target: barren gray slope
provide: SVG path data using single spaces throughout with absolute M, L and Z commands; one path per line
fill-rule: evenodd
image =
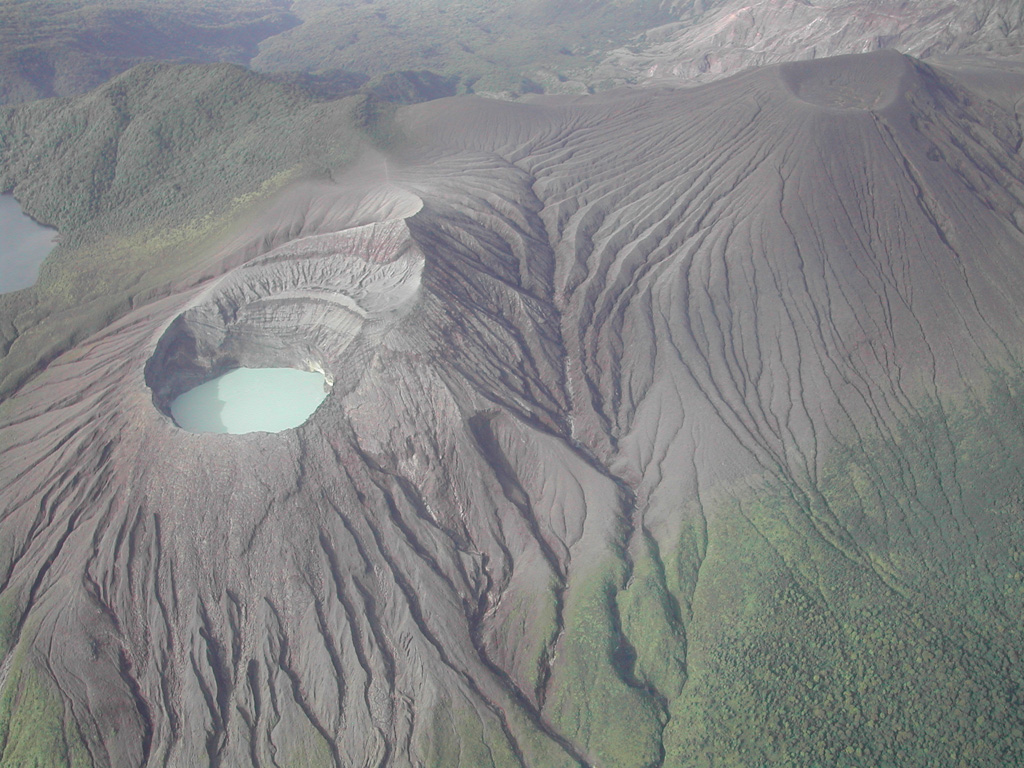
M 378 184 L 301 189 L 266 218 L 266 231 L 301 236 L 240 266 L 225 252 L 223 278 L 139 310 L 61 358 L 12 400 L 0 436 L 0 543 L 5 660 L 0 721 L 5 766 L 48 752 L 56 764 L 139 765 L 623 766 L 884 763 L 1002 765 L 1021 760 L 1024 744 L 1020 706 L 1024 548 L 1019 295 L 1024 287 L 1021 130 L 1012 111 L 905 57 L 884 54 L 771 68 L 693 91 L 620 92 L 592 99 L 515 105 L 460 98 L 421 105 L 404 113 L 412 147 Z M 191 383 L 237 363 L 322 366 L 336 383 L 307 425 L 279 435 L 189 435 L 158 409 Z

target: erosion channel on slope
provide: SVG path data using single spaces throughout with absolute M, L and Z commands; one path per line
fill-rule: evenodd
M 246 765 L 621 768 L 799 765 L 991 766 L 1024 764 L 1024 320 L 1024 163 L 1017 107 L 1024 80 L 1011 72 L 941 70 L 891 52 L 765 68 L 698 89 L 629 89 L 587 98 L 445 99 L 398 110 L 393 151 L 359 169 L 295 179 L 262 204 L 259 227 L 200 261 L 193 275 L 138 304 L 35 374 L 0 411 L 0 688 L 0 763 L 113 766 Z M 270 367 L 322 372 L 332 391 L 300 428 L 230 437 L 182 431 L 170 416 L 176 397 L 233 369 Z

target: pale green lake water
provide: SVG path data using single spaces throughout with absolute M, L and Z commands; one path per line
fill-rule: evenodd
M 57 231 L 40 225 L 23 213 L 19 203 L 10 195 L 0 195 L 0 294 L 31 287 L 38 279 L 39 267 L 55 245 Z
M 324 374 L 288 368 L 238 368 L 184 393 L 171 402 L 171 413 L 178 426 L 188 431 L 239 434 L 258 431 L 278 432 L 298 426 L 305 422 L 326 397 Z

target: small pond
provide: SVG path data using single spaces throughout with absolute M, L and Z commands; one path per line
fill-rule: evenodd
M 261 431 L 266 432 L 278 432 L 299 426 L 306 421 L 326 397 L 325 377 L 322 373 L 297 370 L 292 368 L 238 368 L 198 386 L 178 396 L 171 404 L 171 414 L 176 424 L 187 431 L 238 434 Z
M 41 226 L 24 214 L 19 204 L 12 195 L 0 195 L 0 294 L 23 289 L 32 286 L 38 278 L 39 268 L 56 243 L 57 231 L 50 228 Z

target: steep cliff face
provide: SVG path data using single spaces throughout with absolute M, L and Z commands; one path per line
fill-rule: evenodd
M 287 242 L 248 259 L 223 251 L 220 277 L 139 308 L 57 360 L 5 404 L 0 429 L 0 752 L 3 764 L 160 765 L 614 766 L 799 764 L 1004 765 L 1024 758 L 1021 672 L 1024 553 L 1022 375 L 1018 299 L 1024 286 L 1024 166 L 1011 89 L 975 75 L 971 86 L 894 52 L 765 69 L 715 86 L 512 104 L 462 98 L 419 105 L 401 113 L 408 144 L 379 174 L 297 187 L 265 210 L 265 243 Z M 230 366 L 267 364 L 322 368 L 334 386 L 306 425 L 279 434 L 199 435 L 179 430 L 165 413 L 172 396 Z

